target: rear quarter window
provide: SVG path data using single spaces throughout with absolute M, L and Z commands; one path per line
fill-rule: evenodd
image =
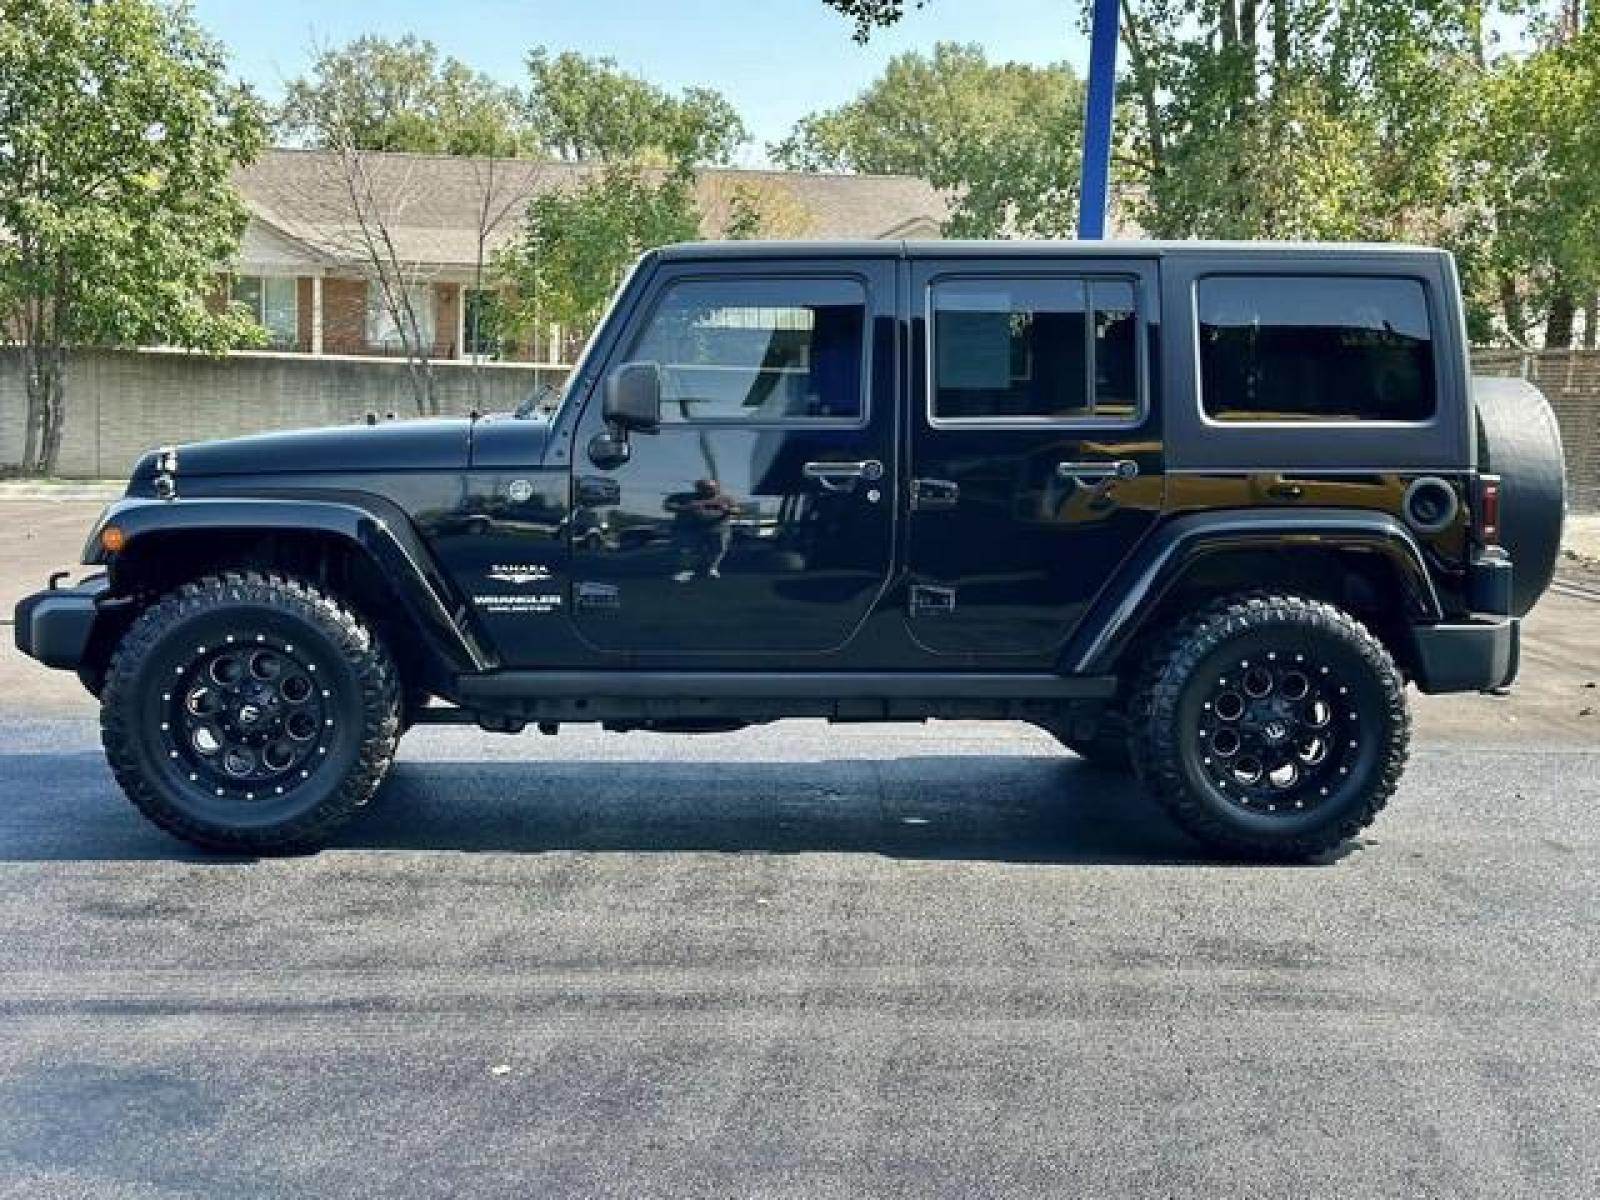
M 1436 409 L 1435 355 L 1425 287 L 1415 279 L 1350 276 L 1257 276 L 1205 276 L 1196 285 L 1201 400 L 1206 417 L 1218 422 L 1426 422 Z

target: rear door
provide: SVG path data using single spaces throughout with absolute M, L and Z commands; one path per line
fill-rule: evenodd
M 587 444 L 602 428 L 598 387 L 583 417 L 573 452 L 571 543 L 575 621 L 590 646 L 638 661 L 680 666 L 804 667 L 848 644 L 886 587 L 893 557 L 896 405 L 895 262 L 887 257 L 820 261 L 668 263 L 659 270 L 609 366 L 631 361 L 657 362 L 663 382 L 663 422 L 659 435 L 634 437 L 630 461 L 614 467 L 589 457 Z
M 907 560 L 910 576 L 908 625 L 914 641 L 931 657 L 1022 666 L 1051 663 L 1101 587 L 1157 520 L 1164 493 L 1164 461 L 1151 360 L 1160 310 L 1154 259 L 921 259 L 910 263 L 913 347 Z

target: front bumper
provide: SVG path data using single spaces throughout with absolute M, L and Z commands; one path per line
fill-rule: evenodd
M 17 649 L 47 666 L 64 669 L 75 669 L 83 663 L 100 613 L 100 603 L 109 593 L 109 580 L 103 574 L 94 576 L 71 588 L 54 588 L 31 595 L 19 602 L 15 609 L 14 636 Z
M 1520 620 L 1510 616 L 1479 615 L 1465 621 L 1413 627 L 1416 656 L 1415 681 L 1420 691 L 1430 694 L 1494 690 L 1511 685 L 1517 674 L 1520 657 Z

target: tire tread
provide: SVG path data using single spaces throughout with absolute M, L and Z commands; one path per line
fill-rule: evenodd
M 390 655 L 364 623 L 332 595 L 301 579 L 275 572 L 237 570 L 204 576 L 182 584 L 144 609 L 119 643 L 110 660 L 101 700 L 101 739 L 115 778 L 129 800 L 145 817 L 174 836 L 206 849 L 238 853 L 292 853 L 314 848 L 371 799 L 390 768 L 398 746 L 400 679 Z M 330 641 L 353 673 L 361 696 L 363 735 L 357 761 L 341 782 L 318 805 L 292 820 L 260 829 L 227 829 L 192 817 L 170 802 L 140 767 L 133 704 L 142 665 L 154 647 L 178 623 L 236 603 L 273 608 L 311 624 Z
M 1325 854 L 1369 826 L 1386 805 L 1398 786 L 1409 754 L 1410 719 L 1402 678 L 1384 644 L 1354 616 L 1326 602 L 1288 593 L 1254 592 L 1223 597 L 1172 625 L 1149 650 L 1136 686 L 1131 725 L 1134 764 L 1144 786 L 1182 829 L 1204 843 L 1243 857 L 1300 860 Z M 1204 658 L 1225 641 L 1270 624 L 1294 626 L 1308 633 L 1333 635 L 1353 646 L 1383 686 L 1390 735 L 1379 773 L 1359 803 L 1328 826 L 1292 836 L 1271 836 L 1233 825 L 1218 817 L 1185 780 L 1181 767 L 1177 710 L 1185 688 Z

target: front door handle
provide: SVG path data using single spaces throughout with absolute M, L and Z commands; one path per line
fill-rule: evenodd
M 842 491 L 852 489 L 855 480 L 862 479 L 872 483 L 882 479 L 884 472 L 883 463 L 877 459 L 850 462 L 813 461 L 803 464 L 802 473 L 805 478 L 818 481 L 828 491 Z
M 1057 478 L 1081 481 L 1094 480 L 1131 480 L 1140 474 L 1139 464 L 1133 459 L 1118 459 L 1107 461 L 1079 462 L 1057 462 L 1056 471 Z

